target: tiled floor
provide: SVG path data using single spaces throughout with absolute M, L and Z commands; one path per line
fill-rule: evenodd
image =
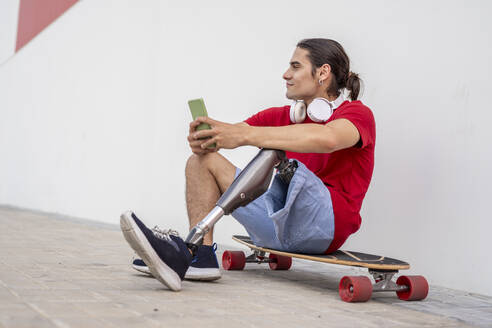
M 171 292 L 156 280 L 133 271 L 129 265 L 133 253 L 124 240 L 117 226 L 0 206 L 0 327 L 125 327 L 134 326 L 157 327 L 336 327 L 460 327 L 470 326 L 492 327 L 492 298 L 431 286 L 428 298 L 420 302 L 404 302 L 389 294 L 377 294 L 370 302 L 353 304 L 340 301 L 337 289 L 339 279 L 344 275 L 364 273 L 361 269 L 295 260 L 290 271 L 274 272 L 263 266 L 249 263 L 244 271 L 228 271 L 216 282 L 184 282 L 182 292 Z M 219 247 L 219 256 L 225 247 Z

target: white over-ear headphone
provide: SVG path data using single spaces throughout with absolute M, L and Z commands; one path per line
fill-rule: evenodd
M 315 122 L 326 122 L 330 117 L 335 109 L 341 105 L 345 100 L 343 93 L 341 93 L 339 97 L 335 101 L 330 101 L 324 98 L 315 98 L 307 107 L 307 112 L 306 110 L 306 106 L 303 100 L 298 100 L 293 102 L 290 108 L 290 119 L 292 123 L 301 123 L 305 120 L 306 116 L 306 112 L 310 119 Z

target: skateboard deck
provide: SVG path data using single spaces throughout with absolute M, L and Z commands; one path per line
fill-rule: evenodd
M 383 256 L 362 253 L 358 252 L 342 250 L 338 250 L 330 254 L 324 255 L 315 255 L 296 253 L 285 252 L 261 247 L 254 245 L 250 238 L 246 236 L 234 235 L 232 239 L 254 250 L 262 251 L 268 253 L 284 256 L 320 262 L 351 266 L 364 267 L 369 269 L 386 270 L 402 270 L 409 269 L 410 265 L 406 262 Z

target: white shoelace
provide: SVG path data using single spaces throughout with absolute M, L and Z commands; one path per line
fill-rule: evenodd
M 171 229 L 163 229 L 159 228 L 156 224 L 151 230 L 156 237 L 162 239 L 167 240 L 171 240 L 170 237 L 170 235 L 175 235 L 173 236 L 179 237 L 179 233 L 175 230 Z

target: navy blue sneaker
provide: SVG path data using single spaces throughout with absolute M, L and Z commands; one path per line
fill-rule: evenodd
M 176 230 L 168 229 L 162 229 L 160 228 L 156 225 L 151 229 L 154 235 L 159 238 L 164 239 L 169 239 L 170 234 L 175 236 L 180 237 L 179 234 Z M 132 265 L 133 269 L 145 274 L 152 275 L 150 271 L 147 266 L 142 259 L 139 258 L 137 254 L 133 257 L 132 261 Z M 185 278 L 186 280 L 186 275 Z
M 218 246 L 215 243 L 211 246 L 203 245 L 199 247 L 196 255 L 193 259 L 185 275 L 184 279 L 190 280 L 211 281 L 216 280 L 221 278 L 218 261 L 215 253 Z M 134 257 L 132 261 L 132 267 L 136 270 L 143 273 L 150 274 L 151 273 L 144 261 L 138 257 Z
M 199 247 L 195 256 L 193 259 L 187 272 L 186 271 L 185 279 L 189 280 L 193 280 L 210 281 L 220 279 L 221 275 L 216 255 L 217 246 L 215 243 L 211 246 L 203 245 Z
M 147 275 L 152 275 L 150 271 L 147 266 L 142 259 L 139 258 L 137 254 L 133 257 L 132 262 L 132 268 L 142 273 L 149 274 Z
M 147 265 L 150 273 L 162 283 L 174 291 L 179 291 L 181 288 L 181 282 L 184 277 L 192 259 L 192 256 L 183 240 L 179 237 L 170 234 L 161 236 L 162 238 L 155 236 L 154 232 L 146 227 L 136 216 L 133 212 L 129 211 L 122 214 L 120 220 L 120 226 L 124 236 L 127 241 L 134 250 Z

